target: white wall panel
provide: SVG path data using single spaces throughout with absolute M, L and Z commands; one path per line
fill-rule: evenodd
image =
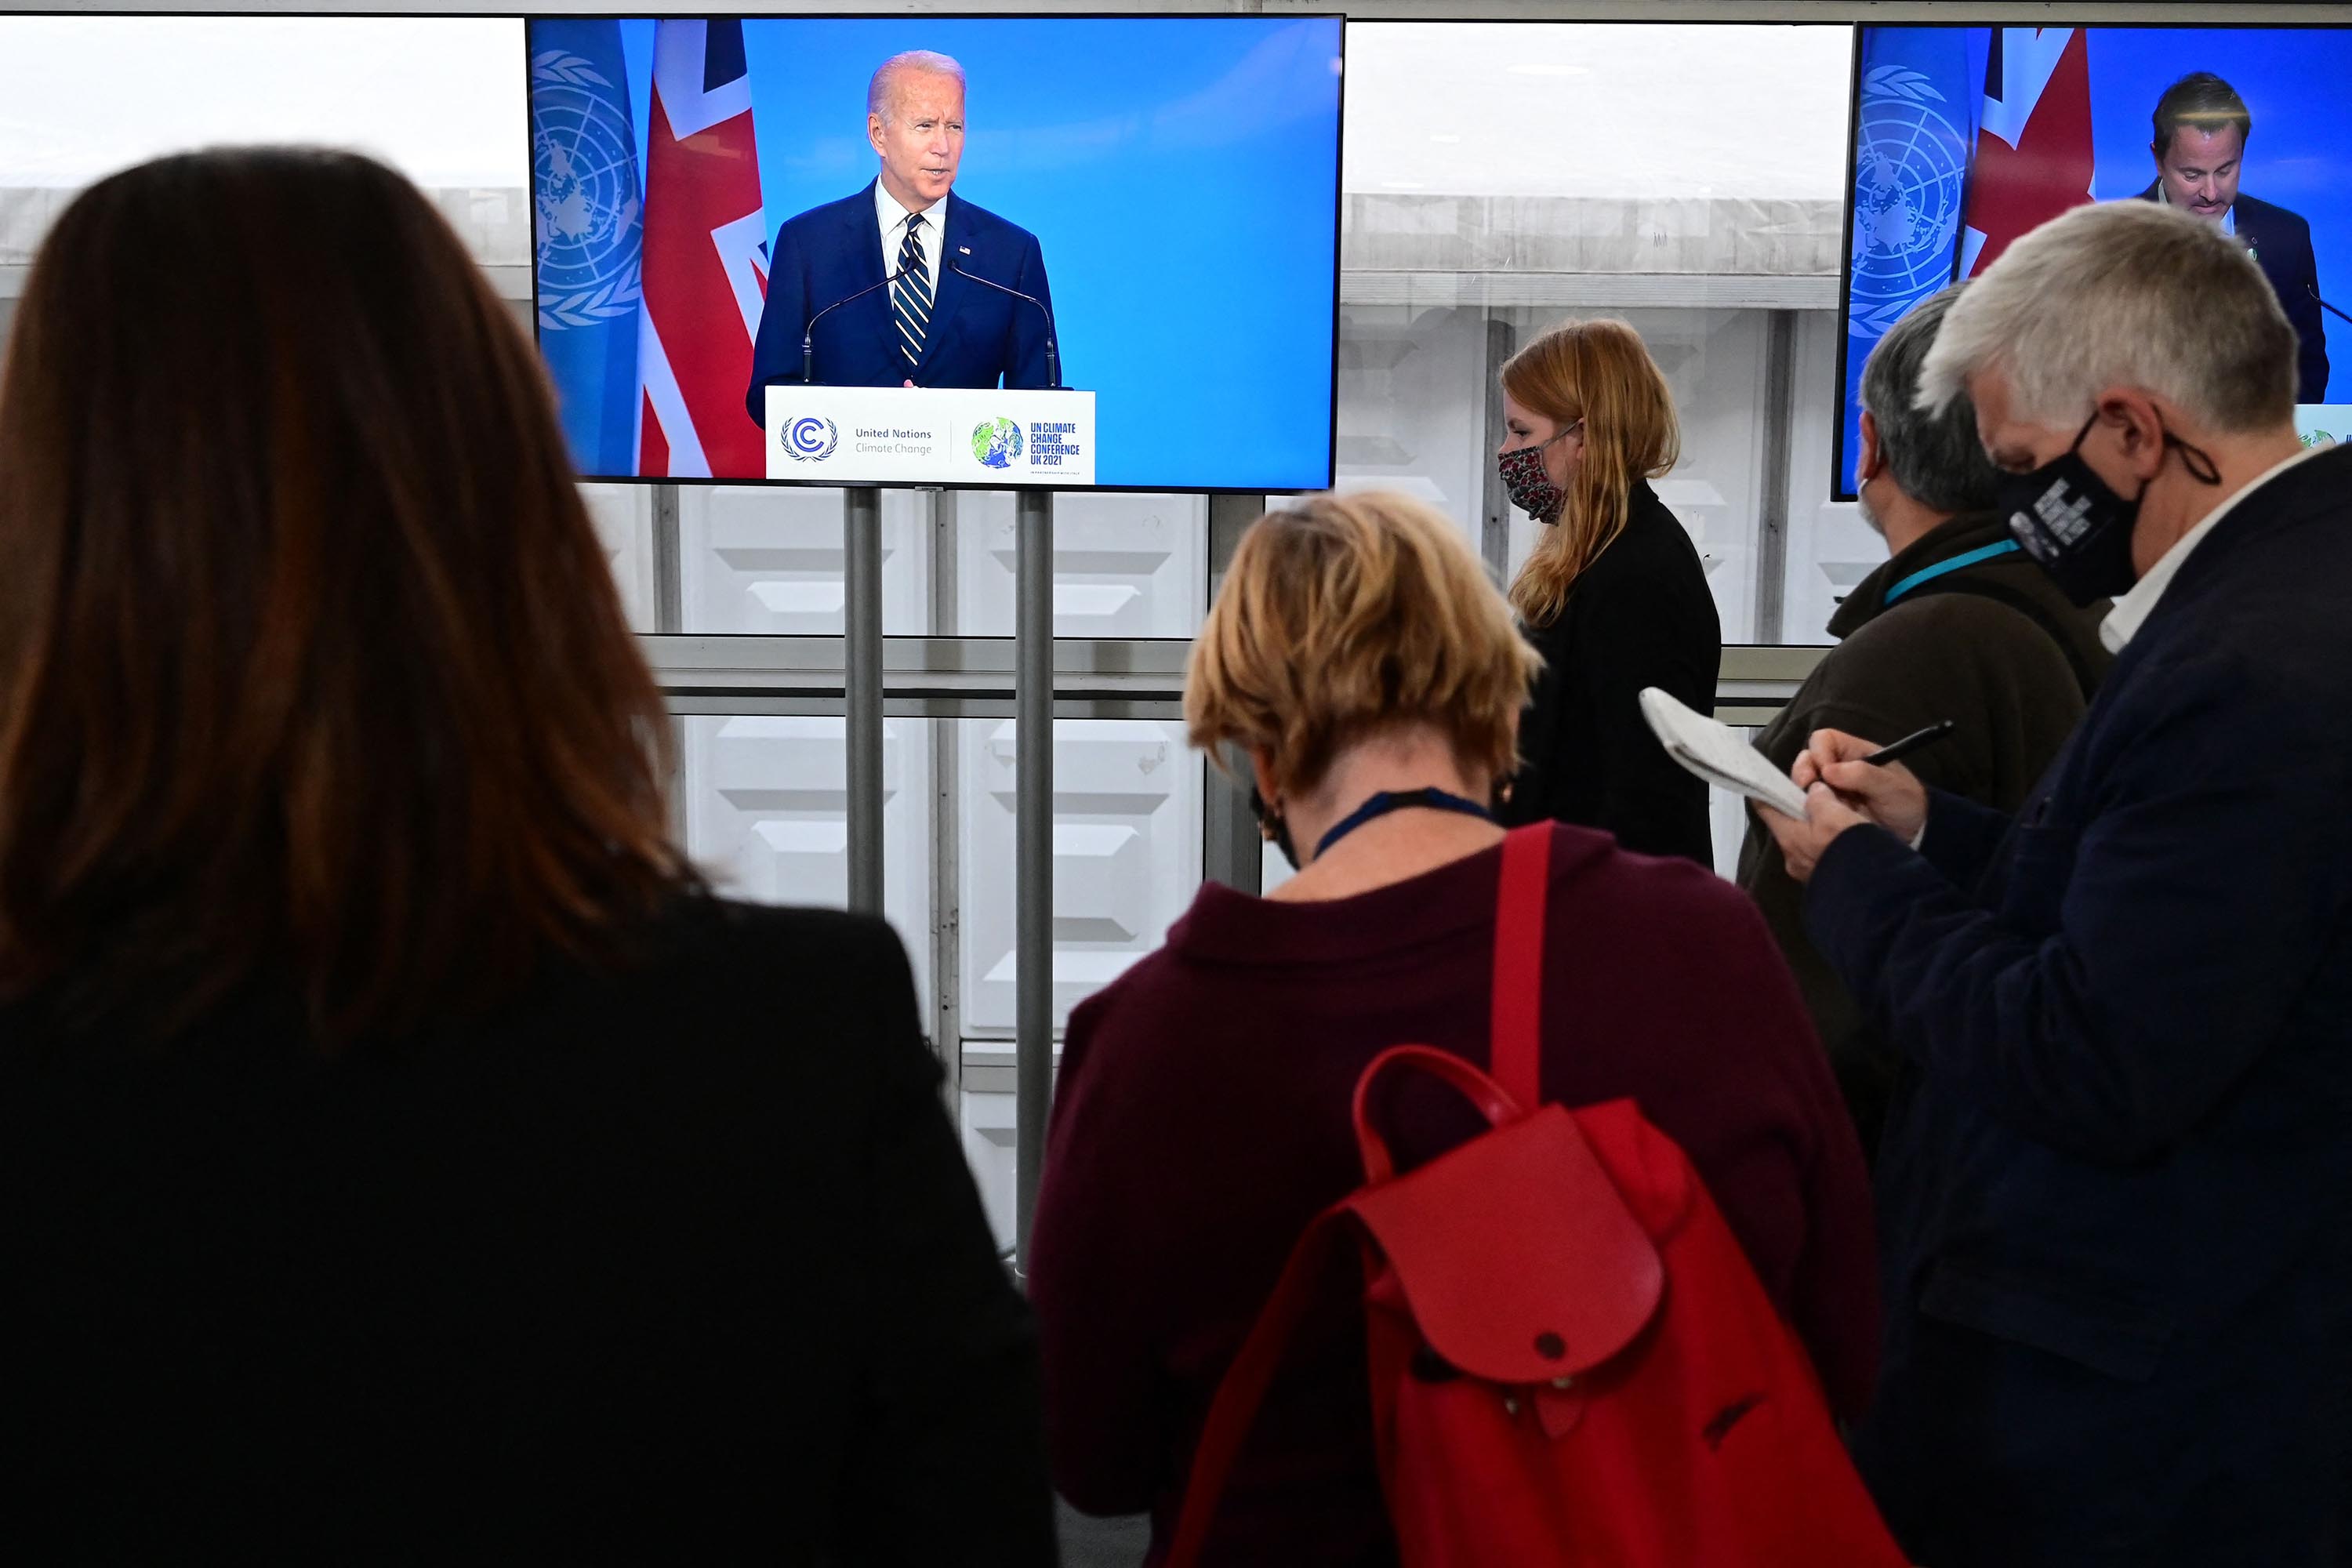
M 1839 603 L 1861 579 L 1888 558 L 1884 541 L 1863 521 L 1856 503 L 1832 501 L 1832 440 L 1842 393 L 1836 372 L 1841 322 L 1834 312 L 1809 311 L 1799 316 L 1788 509 L 1790 523 L 1782 642 L 1795 644 L 1825 644 L 1832 641 L 1824 626 Z
M 845 626 L 844 499 L 840 489 L 695 485 L 679 487 L 680 572 L 687 633 L 841 636 Z M 884 490 L 881 502 L 884 630 L 888 635 L 919 635 L 929 630 L 929 500 L 918 491 Z
M 1207 498 L 1145 492 L 1062 495 L 1054 503 L 1054 635 L 1066 637 L 1192 637 L 1204 615 L 1207 572 Z M 1013 496 L 1005 492 L 959 492 L 955 498 L 959 636 L 1010 637 L 1013 633 L 1016 553 Z
M 688 852 L 725 895 L 760 902 L 841 908 L 847 906 L 846 799 L 845 721 L 823 717 L 687 717 L 683 760 Z M 885 912 L 908 950 L 929 1016 L 930 939 L 929 819 L 930 751 L 926 720 L 887 721 L 884 740 Z
M 1055 725 L 1054 921 L 1054 1017 L 1059 1029 L 1071 1008 L 1160 943 L 1169 924 L 1188 906 L 1202 877 L 1204 763 L 1184 744 L 1181 724 L 1157 721 L 1062 720 Z M 963 829 L 961 922 L 966 1034 L 1009 1033 L 1014 1025 L 1015 724 L 1011 721 L 962 721 Z
M 656 630 L 651 489 L 643 485 L 584 484 L 578 487 L 607 556 L 630 627 L 643 634 Z
M 1013 1247 L 1016 1232 L 1017 1156 L 1016 1148 L 1017 1104 L 1012 1083 L 1014 1069 L 1012 1043 L 1005 1041 L 966 1047 L 964 1061 L 967 1086 L 957 1095 L 957 1121 L 965 1155 L 1000 1249 Z
M 1488 452 L 1485 437 L 1486 311 L 1475 307 L 1423 310 L 1395 305 L 1353 305 L 1343 308 L 1338 375 L 1339 406 L 1337 467 L 1339 490 L 1388 489 L 1412 495 L 1447 513 L 1477 547 Z

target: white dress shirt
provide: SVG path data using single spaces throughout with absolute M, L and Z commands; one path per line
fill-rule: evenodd
M 2278 463 L 2224 500 L 2171 546 L 2128 592 L 2113 601 L 2111 611 L 2099 626 L 2101 640 L 2111 653 L 2120 653 L 2146 621 L 2189 555 L 2237 504 L 2291 467 L 2326 448 L 2310 447 Z
M 909 214 L 889 193 L 883 182 L 877 178 L 874 186 L 886 278 L 896 270 Z M 943 233 L 950 196 L 943 196 L 922 214 L 923 221 L 914 233 L 923 257 L 929 293 L 936 300 L 943 242 Z

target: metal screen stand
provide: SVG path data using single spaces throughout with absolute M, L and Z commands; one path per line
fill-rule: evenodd
M 849 910 L 879 916 L 884 905 L 883 654 L 881 601 L 880 490 L 861 486 L 845 490 L 845 600 L 844 665 L 846 751 L 845 769 Z
M 1016 1268 L 1025 1275 L 1044 1151 L 1052 1069 L 1053 680 L 1053 493 L 1026 489 L 1016 492 L 1016 595 L 1014 679 L 1016 788 L 1015 932 Z
M 1249 805 L 1250 791 L 1244 772 L 1229 773 L 1213 766 L 1206 768 L 1203 834 L 1203 875 L 1208 879 L 1252 895 L 1261 892 L 1263 882 L 1263 842 Z M 1265 511 L 1267 497 L 1260 495 L 1212 495 L 1208 500 L 1210 602 L 1214 604 L 1241 537 Z M 1228 766 L 1245 771 L 1249 763 L 1237 750 L 1229 748 Z

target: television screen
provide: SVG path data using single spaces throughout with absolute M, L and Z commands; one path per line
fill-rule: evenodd
M 534 18 L 528 23 L 538 331 L 580 469 L 589 477 L 1250 491 L 1321 489 L 1331 482 L 1342 28 L 1337 16 Z
M 1843 352 L 1843 410 L 1832 464 L 1835 494 L 1852 500 L 1859 440 L 1856 390 L 1870 348 L 1920 298 L 1982 270 L 2017 237 L 2072 206 L 2093 201 L 2147 199 L 2181 204 L 2239 237 L 2273 284 L 2300 339 L 2298 412 L 2307 437 L 2352 436 L 2352 323 L 2332 307 L 2352 310 L 2352 193 L 2342 175 L 2352 147 L 2352 28 L 1863 26 L 1857 47 Z

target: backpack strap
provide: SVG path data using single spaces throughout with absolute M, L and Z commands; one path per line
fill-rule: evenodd
M 1547 821 L 1512 830 L 1504 841 L 1496 916 L 1490 1040 L 1490 1075 L 1524 1110 L 1532 1110 L 1540 1101 L 1540 1026 L 1545 922 L 1554 827 Z
M 1272 1295 L 1219 1384 L 1196 1447 L 1176 1530 L 1161 1568 L 1193 1568 L 1203 1546 L 1231 1469 L 1295 1329 L 1315 1297 L 1319 1275 L 1329 1263 L 1336 1243 L 1346 1232 L 1349 1204 L 1345 1201 L 1317 1217 L 1294 1247 Z
M 1974 596 L 1999 603 L 2021 615 L 2038 626 L 2056 646 L 2066 661 L 2086 704 L 2095 697 L 2098 682 L 2088 658 L 2049 608 L 2030 593 L 1986 577 L 1954 574 L 1919 585 L 1906 599 L 1926 598 L 1938 594 Z

